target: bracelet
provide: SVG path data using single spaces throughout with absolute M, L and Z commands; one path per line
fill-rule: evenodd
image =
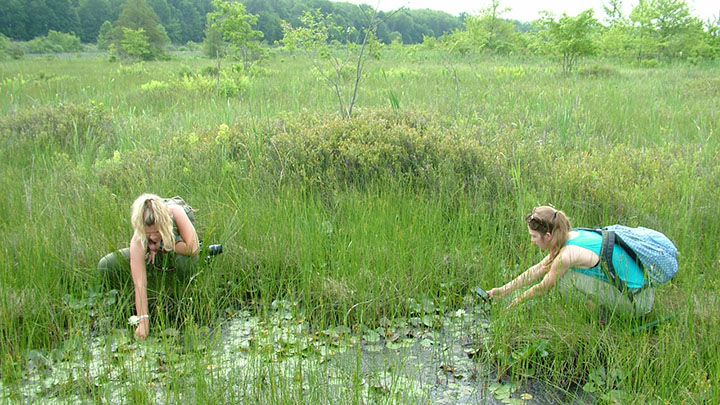
M 145 315 L 138 316 L 138 318 L 136 319 L 141 320 L 147 318 L 149 319 L 149 315 L 147 314 L 143 314 Z

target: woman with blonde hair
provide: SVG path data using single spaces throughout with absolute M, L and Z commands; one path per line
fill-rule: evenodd
M 539 248 L 550 252 L 544 259 L 501 287 L 492 289 L 487 293 L 493 298 L 501 298 L 529 284 L 537 283 L 515 298 L 509 306 L 515 306 L 525 300 L 543 295 L 557 285 L 565 292 L 577 292 L 593 301 L 614 312 L 627 315 L 640 316 L 651 311 L 654 301 L 654 291 L 643 271 L 621 246 L 614 245 L 612 261 L 618 277 L 628 287 L 623 291 L 611 282 L 600 260 L 602 245 L 602 235 L 591 231 L 572 228 L 569 219 L 564 212 L 549 206 L 541 206 L 534 209 L 525 219 L 531 239 Z
M 194 214 L 181 198 L 164 199 L 152 194 L 143 194 L 134 201 L 131 211 L 131 221 L 134 232 L 130 242 L 130 247 L 109 254 L 100 260 L 98 266 L 112 283 L 120 285 L 127 277 L 127 263 L 129 262 L 130 273 L 135 291 L 135 306 L 139 322 L 135 334 L 144 339 L 149 333 L 149 320 L 147 290 L 148 266 L 155 273 L 159 271 L 169 271 L 181 279 L 187 278 L 196 262 L 199 249 L 199 240 L 194 225 Z

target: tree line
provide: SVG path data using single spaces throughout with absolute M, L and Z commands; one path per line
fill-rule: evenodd
M 0 4 L 0 33 L 12 40 L 26 41 L 45 36 L 52 31 L 76 35 L 84 43 L 96 43 L 104 21 L 115 22 L 131 0 L 2 0 Z M 297 26 L 304 12 L 320 9 L 324 14 L 331 14 L 338 25 L 356 27 L 359 31 L 366 22 L 366 10 L 371 7 L 324 0 L 244 0 L 247 12 L 258 17 L 256 29 L 264 33 L 264 41 L 271 45 L 283 38 L 283 21 Z M 170 42 L 176 44 L 185 44 L 189 41 L 200 42 L 204 40 L 207 14 L 215 10 L 211 0 L 143 0 L 150 8 L 165 31 Z M 407 44 L 422 42 L 425 35 L 435 37 L 462 27 L 462 17 L 457 17 L 443 12 L 430 10 L 403 10 L 378 27 L 377 35 L 382 42 L 388 43 L 398 39 Z
M 420 44 L 425 47 L 440 47 L 458 54 L 482 53 L 550 55 L 562 61 L 563 70 L 571 71 L 582 56 L 597 55 L 649 65 L 665 60 L 686 60 L 693 62 L 720 58 L 720 16 L 705 22 L 692 15 L 686 0 L 640 0 L 628 15 L 623 14 L 622 0 L 606 0 L 604 10 L 607 17 L 601 23 L 590 8 L 576 16 L 543 14 L 536 21 L 524 23 L 503 18 L 500 0 L 489 0 L 489 6 L 475 15 L 462 14 L 457 17 L 439 11 L 402 9 L 391 13 L 375 12 L 371 6 L 321 0 L 4 0 L 0 5 L 0 53 L 15 57 L 25 51 L 36 53 L 82 50 L 82 43 L 96 43 L 98 48 L 110 50 L 113 55 L 153 59 L 162 55 L 167 44 L 204 43 L 207 55 L 215 57 L 226 52 L 223 42 L 233 44 L 247 62 L 257 57 L 260 45 L 287 45 L 286 36 L 301 27 L 309 28 L 309 21 L 316 25 L 313 30 L 324 30 L 328 43 L 360 43 L 365 40 L 370 16 L 374 18 L 372 40 L 382 44 Z M 222 28 L 222 36 L 216 21 L 221 7 L 228 8 L 223 12 L 238 26 Z M 10 40 L 27 41 L 23 49 L 10 45 Z

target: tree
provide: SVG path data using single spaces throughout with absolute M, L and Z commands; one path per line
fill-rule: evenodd
M 225 56 L 226 52 L 226 44 L 223 40 L 222 35 L 218 27 L 213 25 L 209 23 L 206 28 L 205 38 L 203 42 L 203 50 L 206 56 L 210 58 L 221 58 Z
M 80 0 L 77 11 L 79 19 L 81 23 L 79 35 L 82 41 L 87 43 L 97 40 L 101 25 L 105 22 L 111 19 L 110 6 L 107 0 Z
M 245 70 L 248 71 L 252 63 L 259 58 L 262 52 L 258 41 L 264 36 L 262 32 L 254 29 L 257 23 L 258 17 L 247 13 L 245 5 L 239 2 L 232 2 L 225 0 L 214 0 L 213 4 L 216 10 L 207 16 L 213 27 L 218 29 L 222 36 L 227 41 L 238 50 L 241 56 Z
M 457 30 L 453 33 L 443 38 L 444 44 L 452 50 L 465 54 L 470 52 L 487 50 L 497 53 L 511 53 L 520 47 L 520 37 L 512 22 L 503 19 L 499 16 L 510 9 L 500 9 L 500 0 L 492 0 L 490 7 L 483 10 L 476 16 L 466 15 L 464 19 L 465 25 L 465 30 Z
M 622 5 L 622 0 L 608 0 L 608 4 L 603 4 L 603 8 L 607 16 L 606 21 L 611 27 L 616 25 L 623 24 L 627 19 L 623 16 Z
M 97 39 L 97 47 L 102 50 L 107 50 L 112 42 L 112 33 L 113 29 L 110 21 L 105 21 L 100 27 Z
M 329 84 L 339 103 L 341 114 L 344 118 L 351 118 L 358 94 L 361 81 L 364 76 L 365 58 L 366 51 L 371 50 L 378 43 L 374 32 L 380 22 L 377 11 L 373 10 L 368 19 L 367 27 L 363 30 L 361 43 L 359 47 L 355 44 L 350 43 L 346 46 L 338 46 L 342 43 L 348 43 L 347 39 L 356 35 L 354 27 L 340 27 L 333 21 L 332 16 L 323 14 L 319 8 L 312 12 L 306 11 L 301 18 L 302 26 L 294 28 L 289 24 L 284 24 L 285 34 L 282 42 L 287 49 L 292 50 L 300 49 L 314 54 L 315 71 L 325 82 Z M 345 35 L 345 38 L 337 37 L 331 41 L 331 33 L 338 35 Z M 325 62 L 329 62 L 331 66 L 329 70 L 325 67 Z
M 148 40 L 148 36 L 144 33 L 144 29 L 142 28 L 135 30 L 129 28 L 123 27 L 123 38 L 120 43 L 121 49 L 129 56 L 145 60 L 151 59 L 152 57 L 150 42 Z
M 552 16 L 546 13 L 541 21 L 544 39 L 541 44 L 541 48 L 548 54 L 561 57 L 563 73 L 569 73 L 573 71 L 580 57 L 593 55 L 596 51 L 596 44 L 593 38 L 593 34 L 600 23 L 593 16 L 594 12 L 591 8 L 582 12 L 577 17 L 570 17 L 565 14 L 556 21 Z
M 639 59 L 650 57 L 677 57 L 683 50 L 679 45 L 682 41 L 682 37 L 692 32 L 693 25 L 697 25 L 697 18 L 691 17 L 687 3 L 683 0 L 640 0 L 639 4 L 631 11 L 630 18 L 634 25 L 634 45 Z
M 165 46 L 169 43 L 169 39 L 163 26 L 158 23 L 158 18 L 152 8 L 148 6 L 145 0 L 128 0 L 124 6 L 117 20 L 113 25 L 113 36 L 115 43 L 115 47 L 122 52 L 124 49 L 122 42 L 125 38 L 125 34 L 131 31 L 124 30 L 125 27 L 133 31 L 130 35 L 138 36 L 137 34 L 142 28 L 142 33 L 147 39 L 149 50 L 149 54 L 144 54 L 143 58 L 153 59 L 163 55 Z

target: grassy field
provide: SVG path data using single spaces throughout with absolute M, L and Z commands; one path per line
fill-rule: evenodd
M 398 382 L 377 385 L 363 380 L 359 366 L 346 372 L 328 372 L 320 352 L 338 339 L 351 349 L 406 329 L 393 323 L 416 318 L 428 332 L 438 328 L 445 314 L 466 307 L 473 285 L 499 286 L 543 257 L 531 243 L 522 219 L 535 205 L 551 204 L 567 212 L 576 226 L 641 225 L 661 230 L 675 241 L 682 255 L 679 276 L 657 289 L 654 317 L 677 316 L 654 329 L 632 334 L 633 322 L 616 318 L 601 326 L 598 315 L 553 293 L 508 311 L 502 303 L 491 308 L 489 333 L 475 344 L 478 364 L 490 365 L 501 382 L 536 379 L 562 391 L 590 393 L 598 402 L 713 403 L 720 401 L 720 350 L 717 345 L 720 224 L 716 190 L 720 189 L 720 70 L 715 66 L 670 66 L 646 70 L 590 61 L 573 76 L 560 75 L 558 66 L 542 60 L 490 58 L 453 59 L 439 51 L 387 50 L 369 62 L 353 118 L 342 119 L 331 88 L 316 75 L 311 58 L 278 52 L 253 72 L 216 78 L 214 61 L 198 57 L 139 64 L 112 63 L 99 58 L 51 58 L 0 62 L 0 191 L 0 353 L 3 401 L 29 402 L 38 398 L 116 401 L 118 394 L 132 402 L 254 402 L 285 403 L 326 401 L 411 403 L 421 399 Z M 134 313 L 132 288 L 112 292 L 102 287 L 95 266 L 103 255 L 130 243 L 129 206 L 143 192 L 182 197 L 197 209 L 199 234 L 206 244 L 222 243 L 226 249 L 188 285 L 153 288 L 152 339 L 135 343 L 127 319 Z M 217 365 L 219 330 L 232 319 L 243 319 L 248 344 L 232 350 L 255 354 L 245 362 Z M 292 366 L 277 367 L 278 342 L 263 344 L 266 336 L 312 336 L 325 346 L 280 345 Z M 108 378 L 92 370 L 99 357 L 115 374 Z

